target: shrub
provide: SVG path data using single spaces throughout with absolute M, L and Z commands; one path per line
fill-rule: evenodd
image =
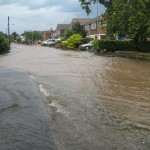
M 135 46 L 134 42 L 130 41 L 122 41 L 108 40 L 95 40 L 94 43 L 94 49 L 98 49 L 97 48 L 101 50 L 105 50 L 104 49 L 108 51 L 114 52 L 115 51 L 130 51 L 135 50 Z
M 1 34 L 0 35 L 0 53 L 1 53 L 5 52 L 9 50 L 9 44 L 7 39 Z
M 94 43 L 94 49 L 104 50 L 105 48 L 108 51 L 114 52 L 117 51 L 133 51 L 146 52 L 150 52 L 150 41 L 147 41 L 136 44 L 132 41 L 123 41 L 107 40 L 95 40 Z
M 67 39 L 67 48 L 70 49 L 74 49 L 78 48 L 80 44 L 81 44 L 83 39 L 81 35 L 77 34 L 73 34 L 70 38 Z
M 136 49 L 141 52 L 150 52 L 150 41 L 146 41 L 144 42 L 143 42 L 136 44 Z

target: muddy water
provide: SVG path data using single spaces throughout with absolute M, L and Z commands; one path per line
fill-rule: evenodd
M 12 45 L 11 53 L 0 57 L 0 67 L 16 68 L 29 74 L 29 75 L 37 85 L 42 93 L 46 96 L 48 105 L 52 115 L 50 125 L 53 130 L 53 135 L 59 150 L 117 150 L 150 150 L 150 62 L 135 60 L 120 58 L 115 58 L 96 56 L 88 52 L 82 52 L 64 51 L 56 49 L 34 46 L 30 46 Z

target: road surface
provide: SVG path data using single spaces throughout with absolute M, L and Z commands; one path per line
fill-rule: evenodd
M 10 53 L 0 57 L 0 64 L 1 68 L 0 73 L 1 97 L 0 114 L 0 141 L 1 149 L 32 149 L 39 150 L 37 149 L 80 150 L 150 150 L 150 62 L 120 58 L 96 56 L 92 53 L 85 51 L 81 52 L 69 51 L 65 51 L 57 49 L 37 46 L 26 46 L 13 44 Z

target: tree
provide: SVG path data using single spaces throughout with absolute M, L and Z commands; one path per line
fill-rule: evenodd
M 12 35 L 14 39 L 15 41 L 18 35 L 16 32 L 13 32 L 11 35 Z
M 3 53 L 8 51 L 9 49 L 8 39 L 6 39 L 3 33 L 0 33 L 0 53 Z
M 25 39 L 27 43 L 31 42 L 30 43 L 37 41 L 42 40 L 42 35 L 37 31 L 26 31 L 21 35 L 25 36 Z
M 67 39 L 74 34 L 78 34 L 82 36 L 84 39 L 86 37 L 87 33 L 87 32 L 84 27 L 85 26 L 83 26 L 78 22 L 77 22 L 73 24 L 71 28 L 67 30 L 64 36 L 64 39 Z
M 91 3 L 95 3 L 94 4 L 97 2 L 100 2 L 98 3 L 105 5 L 103 6 L 107 7 L 107 10 L 110 6 L 111 8 L 112 2 L 114 0 L 79 0 L 79 1 L 81 4 L 82 8 L 86 10 L 86 11 L 88 15 L 91 11 L 89 5 L 90 7 Z
M 150 33 L 150 0 L 98 0 L 98 2 L 104 5 L 107 9 L 106 14 L 107 32 L 109 35 L 111 34 L 120 36 L 121 35 L 133 34 L 134 40 L 137 43 L 148 40 L 147 39 L 147 37 Z M 96 0 L 90 0 L 90 2 L 86 3 L 85 1 L 87 0 L 78 0 L 81 2 L 82 8 L 86 10 L 87 14 L 88 13 L 90 12 L 89 5 L 96 2 Z
M 5 36 L 3 37 L 8 38 L 8 35 L 0 31 L 0 35 Z

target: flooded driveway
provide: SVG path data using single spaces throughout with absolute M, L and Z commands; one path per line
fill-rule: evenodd
M 12 44 L 12 49 L 10 53 L 0 57 L 0 66 L 2 67 L 13 68 L 25 72 L 28 76 L 46 98 L 46 104 L 51 114 L 49 124 L 57 149 L 62 150 L 143 150 L 150 150 L 150 62 L 112 57 L 104 57 L 93 55 L 93 53 L 87 52 L 63 51 L 58 49 L 35 46 L 25 46 Z M 7 136 L 5 132 L 3 136 Z

